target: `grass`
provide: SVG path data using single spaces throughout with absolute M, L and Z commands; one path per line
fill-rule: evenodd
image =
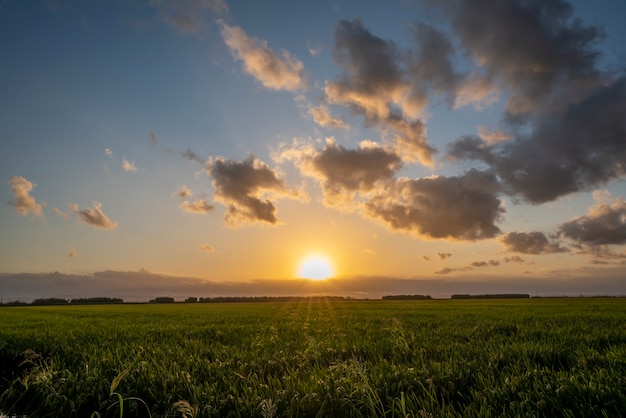
M 449 417 L 482 416 L 620 416 L 626 409 L 626 299 L 534 299 L 530 300 L 372 301 L 266 303 L 25 307 L 0 308 L 0 411 L 11 414 L 24 413 L 39 417 L 92 417 L 327 416 Z

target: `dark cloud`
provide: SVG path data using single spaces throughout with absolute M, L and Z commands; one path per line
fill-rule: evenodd
M 227 206 L 228 210 L 224 219 L 230 226 L 237 226 L 247 222 L 262 222 L 274 225 L 280 223 L 276 215 L 277 209 L 272 202 L 263 197 L 268 194 L 280 197 L 298 198 L 298 192 L 288 189 L 275 171 L 260 161 L 251 156 L 244 160 L 230 160 L 219 158 L 209 162 L 207 169 L 209 174 L 213 179 L 213 184 L 215 188 L 215 200 Z
M 452 256 L 452 254 L 450 253 L 437 253 L 437 257 L 439 260 L 443 260 Z
M 573 240 L 582 244 L 591 245 L 622 244 L 626 244 L 626 202 L 622 198 L 618 198 L 611 204 L 605 204 L 599 203 L 589 209 L 588 214 L 575 218 L 560 225 L 557 231 L 557 235 Z
M 79 216 L 79 220 L 95 228 L 104 229 L 114 229 L 118 226 L 116 222 L 112 222 L 102 211 L 102 204 L 98 202 L 93 202 L 93 208 L 79 209 L 78 204 L 70 204 L 70 209 Z
M 411 74 L 418 82 L 422 83 L 422 90 L 430 88 L 437 94 L 450 93 L 455 92 L 458 88 L 464 76 L 455 72 L 452 63 L 455 51 L 448 37 L 442 32 L 425 23 L 418 22 L 415 29 L 415 38 L 417 42 L 417 50 L 414 58 L 410 58 Z
M 426 165 L 432 165 L 432 158 L 436 150 L 428 144 L 423 123 L 417 118 L 428 104 L 428 96 L 416 82 L 408 67 L 406 51 L 402 51 L 391 41 L 384 40 L 374 35 L 365 28 L 360 20 L 341 20 L 337 26 L 334 33 L 335 41 L 333 57 L 342 70 L 342 74 L 333 81 L 326 81 L 325 93 L 329 102 L 345 105 L 364 115 L 369 123 L 374 124 L 384 131 L 389 130 L 394 131 L 396 144 L 401 153 L 410 161 L 419 161 Z
M 347 149 L 331 142 L 322 150 L 313 155 L 304 156 L 299 163 L 304 172 L 320 181 L 323 188 L 325 202 L 330 205 L 339 206 L 346 203 L 352 203 L 355 193 L 367 193 L 384 183 L 391 181 L 397 170 L 402 167 L 402 162 L 399 156 L 391 151 L 375 146 L 368 146 L 357 149 Z
M 596 27 L 584 25 L 580 20 L 572 17 L 573 11 L 571 5 L 562 0 L 513 0 L 509 1 L 493 0 L 446 0 L 428 2 L 443 9 L 451 20 L 453 30 L 461 45 L 480 67 L 490 81 L 508 91 L 507 111 L 510 116 L 515 117 L 539 111 L 557 113 L 584 97 L 591 88 L 597 86 L 600 75 L 595 66 L 598 53 L 594 46 L 603 38 L 603 32 Z
M 612 180 L 625 177 L 626 160 L 626 78 L 614 76 L 598 67 L 596 44 L 604 37 L 601 30 L 572 17 L 572 7 L 563 0 L 529 1 L 470 0 L 466 1 L 446 0 L 430 3 L 442 8 L 451 19 L 453 32 L 466 52 L 470 54 L 484 73 L 484 77 L 508 99 L 504 121 L 507 125 L 506 142 L 496 143 L 484 141 L 475 136 L 463 136 L 448 148 L 451 157 L 482 161 L 499 177 L 506 192 L 527 202 L 538 204 L 551 201 L 574 192 L 591 190 Z
M 462 176 L 452 177 L 441 176 L 428 178 L 413 179 L 401 178 L 381 191 L 365 204 L 366 215 L 373 219 L 379 220 L 386 224 L 389 229 L 398 231 L 409 232 L 425 238 L 464 240 L 474 241 L 480 239 L 491 238 L 499 234 L 500 230 L 495 224 L 505 211 L 498 198 L 499 186 L 494 176 L 475 170 L 471 170 Z
M 518 133 L 513 140 L 490 146 L 476 137 L 463 137 L 450 146 L 449 153 L 456 158 L 479 160 L 487 164 L 501 179 L 508 193 L 520 196 L 530 203 L 544 203 L 574 192 L 591 190 L 612 180 L 624 177 L 626 164 L 626 111 L 626 79 L 621 79 L 613 83 L 599 88 L 589 97 L 579 104 L 572 106 L 562 118 L 546 119 L 537 123 L 532 131 L 525 133 Z
M 488 261 L 475 261 L 470 264 L 473 267 L 484 267 L 491 266 L 493 267 L 501 265 L 499 264 L 501 263 L 497 260 L 490 260 Z
M 515 255 L 508 257 L 508 256 L 504 258 L 504 262 L 507 263 L 524 263 L 525 261 L 522 257 Z
M 499 241 L 506 247 L 508 251 L 535 255 L 568 252 L 569 249 L 561 247 L 559 243 L 549 241 L 546 235 L 543 232 L 536 231 L 528 233 L 522 232 L 512 232 L 505 235 Z
M 38 217 L 43 217 L 43 207 L 46 203 L 39 202 L 29 193 L 37 185 L 20 176 L 14 176 L 9 179 L 8 183 L 11 187 L 13 195 L 13 199 L 8 203 L 14 207 L 19 214 L 26 216 L 30 213 Z

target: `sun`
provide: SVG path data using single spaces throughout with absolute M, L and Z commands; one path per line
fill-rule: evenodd
M 334 275 L 332 264 L 326 257 L 319 255 L 309 255 L 302 260 L 299 264 L 297 274 L 299 278 L 304 278 L 312 280 L 326 280 Z

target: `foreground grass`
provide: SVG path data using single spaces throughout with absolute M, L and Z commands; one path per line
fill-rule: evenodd
M 27 413 L 34 417 L 111 416 L 260 416 L 416 416 L 621 416 L 626 410 L 626 299 L 559 299 L 554 300 L 486 301 L 383 301 L 87 306 L 0 308 L 0 410 L 6 413 Z

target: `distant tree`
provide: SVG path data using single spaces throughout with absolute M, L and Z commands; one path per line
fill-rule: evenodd
M 157 298 L 150 300 L 149 303 L 174 303 L 175 301 L 173 297 L 157 297 Z
M 16 300 L 14 301 L 10 301 L 3 304 L 5 306 L 24 306 L 29 304 L 27 303 L 22 301 Z
M 120 304 L 124 302 L 122 298 L 99 297 L 94 297 L 92 298 L 82 298 L 72 299 L 68 302 L 71 304 L 77 305 L 100 304 Z
M 32 305 L 67 305 L 69 301 L 67 299 L 57 298 L 38 298 L 40 299 L 35 299 L 32 303 Z
M 432 299 L 430 295 L 421 295 L 417 294 L 415 295 L 391 295 L 383 296 L 382 299 L 385 300 L 430 300 Z
M 451 295 L 451 299 L 523 299 L 530 298 L 530 294 L 484 294 L 478 295 L 460 294 L 455 295 Z
M 187 303 L 196 303 L 198 302 L 198 298 L 196 297 L 189 297 L 184 301 Z

